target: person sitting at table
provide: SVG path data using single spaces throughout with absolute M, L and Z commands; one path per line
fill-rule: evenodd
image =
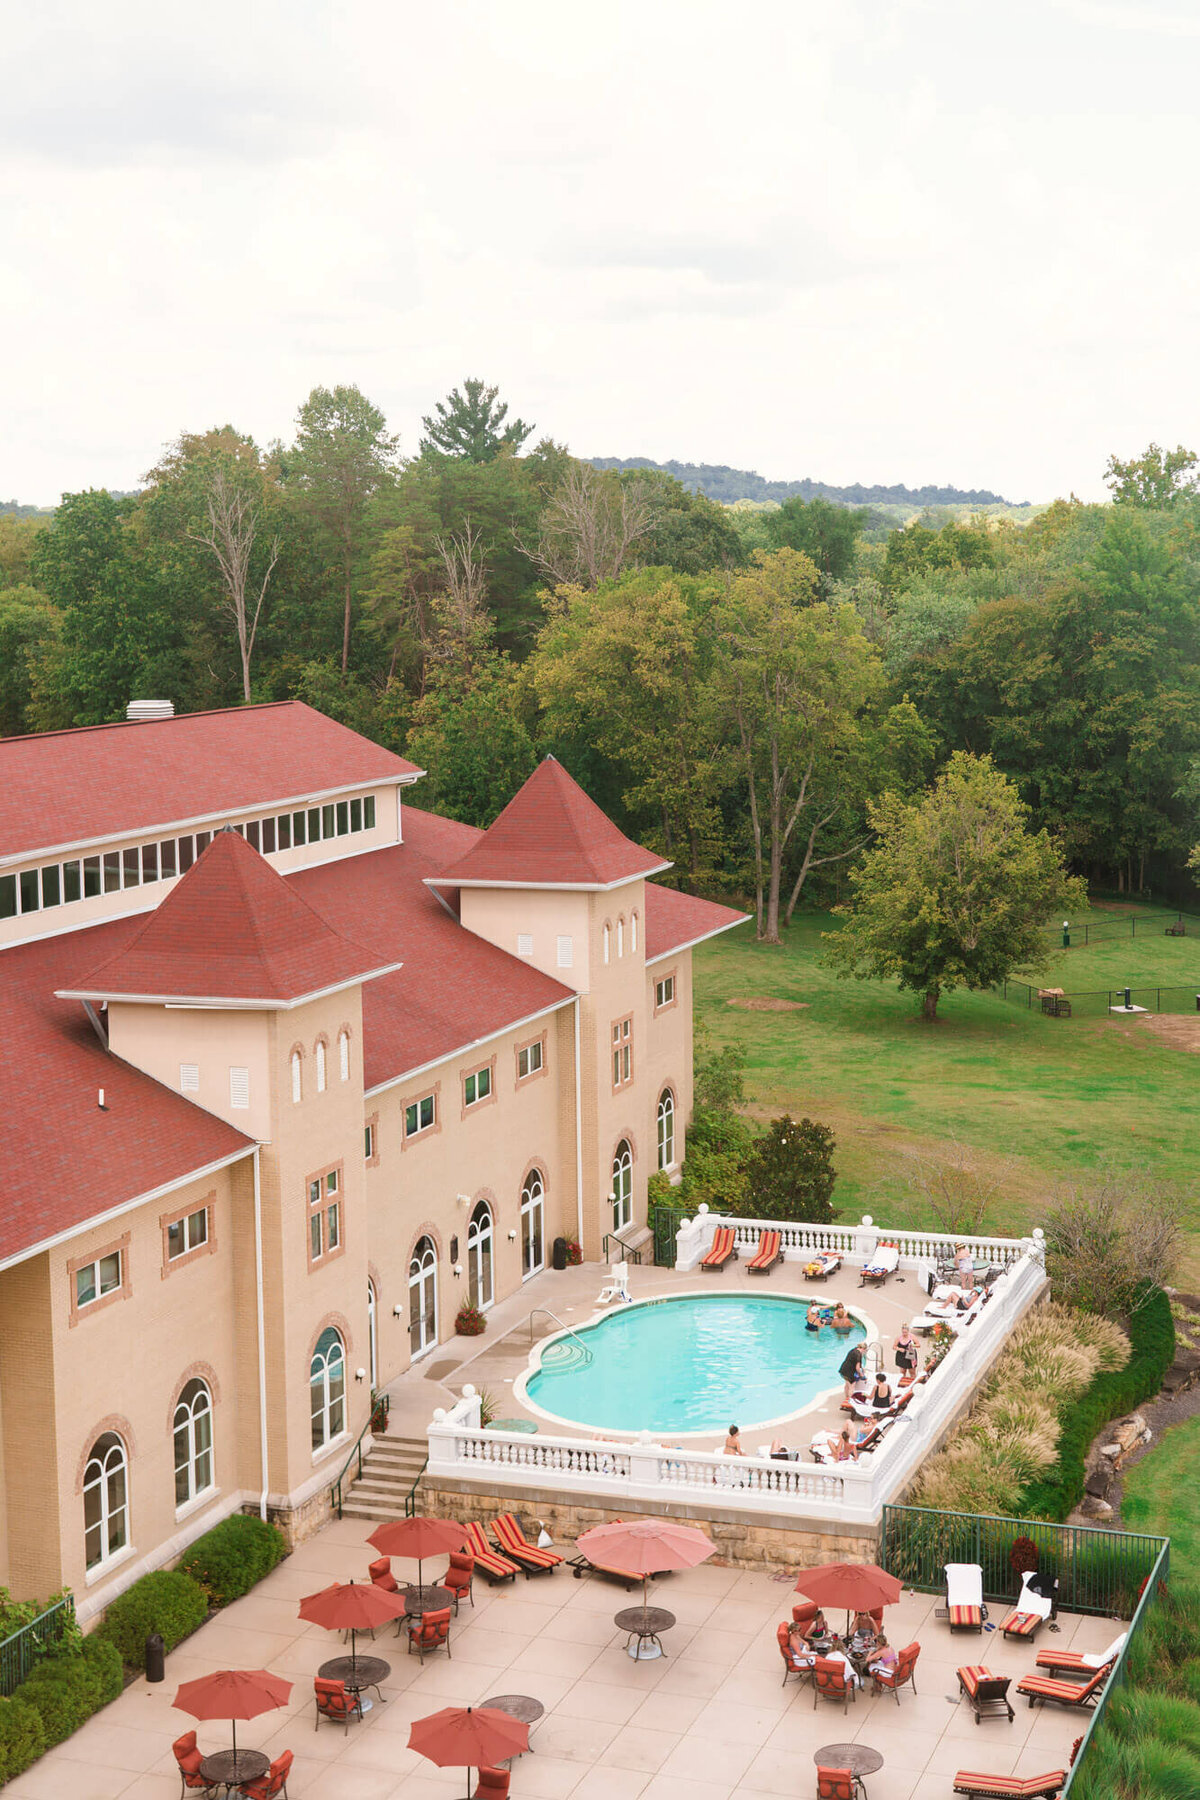
M 858 1461 L 860 1435 L 857 1428 L 848 1425 L 842 1428 L 834 1453 L 834 1461 L 839 1463 L 851 1460 Z
M 835 1307 L 832 1317 L 829 1322 L 834 1330 L 842 1334 L 846 1333 L 853 1329 L 855 1321 L 847 1311 L 843 1302 L 839 1301 Z
M 814 1301 L 808 1306 L 805 1323 L 806 1331 L 814 1333 L 819 1332 L 825 1322 L 819 1305 Z
M 871 1649 L 876 1643 L 876 1625 L 870 1613 L 865 1611 L 859 1611 L 855 1617 L 850 1647 L 853 1652 L 859 1654 Z
M 831 1641 L 833 1636 L 822 1609 L 818 1608 L 812 1619 L 800 1627 L 804 1637 L 809 1643 L 822 1643 Z
M 890 1675 L 894 1672 L 898 1664 L 898 1654 L 889 1644 L 885 1634 L 880 1633 L 876 1641 L 867 1666 L 868 1672 L 873 1674 L 878 1672 Z
M 888 1411 L 892 1405 L 893 1401 L 891 1388 L 885 1371 L 881 1368 L 878 1372 L 869 1399 L 869 1404 L 875 1411 Z
M 825 1652 L 825 1660 L 841 1662 L 844 1666 L 846 1683 L 850 1686 L 857 1688 L 862 1687 L 862 1680 L 852 1661 L 845 1651 L 838 1649 L 833 1649 Z
M 808 1644 L 805 1626 L 798 1622 L 792 1622 L 789 1628 L 787 1653 L 790 1666 L 795 1669 L 801 1670 L 810 1668 L 815 1660 L 815 1653 Z

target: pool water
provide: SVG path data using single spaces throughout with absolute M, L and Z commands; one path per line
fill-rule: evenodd
M 805 1330 L 806 1301 L 732 1293 L 689 1296 L 622 1307 L 576 1334 L 566 1337 L 544 1346 L 542 1366 L 524 1381 L 528 1401 L 566 1421 L 623 1432 L 682 1433 L 723 1433 L 732 1421 L 747 1432 L 801 1411 L 840 1382 L 838 1369 L 850 1346 L 867 1335 L 860 1322 L 848 1333 Z

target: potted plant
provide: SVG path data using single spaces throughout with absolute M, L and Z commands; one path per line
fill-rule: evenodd
M 468 1300 L 464 1300 L 455 1318 L 455 1330 L 458 1335 L 469 1336 L 482 1335 L 486 1329 L 486 1319 L 481 1310 Z
M 577 1241 L 568 1240 L 566 1247 L 567 1266 L 580 1266 L 584 1260 L 582 1247 Z

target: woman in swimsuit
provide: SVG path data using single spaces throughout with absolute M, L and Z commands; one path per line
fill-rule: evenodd
M 853 1329 L 854 1321 L 847 1311 L 844 1304 L 839 1301 L 836 1305 L 832 1318 L 830 1322 L 834 1330 L 840 1333 L 846 1333 Z
M 810 1332 L 818 1332 L 824 1323 L 818 1303 L 812 1302 L 808 1309 L 805 1324 L 805 1329 Z

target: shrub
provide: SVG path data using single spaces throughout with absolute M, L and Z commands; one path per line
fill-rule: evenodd
M 240 1514 L 230 1516 L 196 1541 L 181 1560 L 180 1570 L 200 1585 L 213 1607 L 224 1607 L 245 1594 L 274 1569 L 286 1553 L 286 1541 L 278 1528 L 256 1516 Z
M 482 1335 L 486 1329 L 486 1318 L 479 1308 L 468 1301 L 464 1301 L 455 1317 L 455 1330 L 458 1335 L 471 1336 Z
M 161 1633 L 168 1652 L 202 1623 L 208 1611 L 207 1598 L 201 1585 L 189 1575 L 178 1570 L 153 1572 L 141 1578 L 109 1605 L 101 1631 L 104 1638 L 115 1646 L 125 1663 L 134 1668 L 144 1668 L 145 1640 L 152 1633 Z
M 124 1673 L 120 1654 L 112 1643 L 94 1633 L 83 1641 L 80 1653 L 82 1660 L 92 1666 L 96 1678 L 98 1693 L 98 1706 L 106 1705 L 119 1696 L 124 1686 Z
M 686 1154 L 679 1193 L 680 1203 L 693 1211 L 702 1201 L 720 1212 L 737 1213 L 742 1207 L 747 1185 L 745 1166 L 753 1145 L 753 1134 L 749 1123 L 739 1115 L 697 1103 L 687 1134 Z
M 91 1638 L 78 1653 L 54 1653 L 41 1660 L 19 1689 L 20 1697 L 38 1712 L 42 1722 L 46 1748 L 58 1743 L 69 1736 L 122 1689 L 121 1657 L 112 1643 Z
M 777 1220 L 830 1223 L 838 1216 L 830 1203 L 837 1175 L 833 1163 L 835 1140 L 832 1129 L 807 1118 L 796 1120 L 787 1115 L 772 1121 L 766 1133 L 755 1142 L 744 1164 L 746 1193 L 742 1204 L 753 1208 L 756 1216 Z
M 47 1746 L 42 1720 L 37 1710 L 17 1694 L 11 1698 L 0 1697 L 0 1788 L 23 1771 L 39 1757 Z

